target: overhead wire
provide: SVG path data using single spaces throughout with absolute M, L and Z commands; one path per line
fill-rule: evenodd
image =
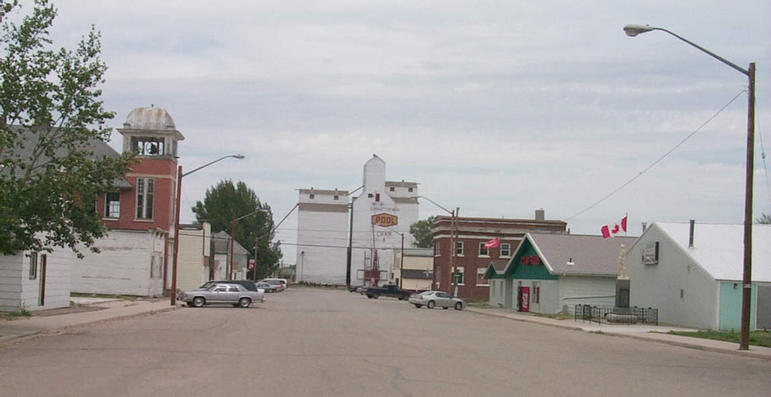
M 747 92 L 746 88 L 742 90 L 697 128 L 689 134 L 683 139 L 637 174 L 595 202 L 573 215 L 565 219 L 567 221 L 572 219 L 590 210 L 611 197 L 643 175 L 662 161 L 712 121 L 737 99 L 743 94 Z

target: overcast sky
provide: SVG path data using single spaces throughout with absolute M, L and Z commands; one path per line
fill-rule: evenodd
M 387 162 L 387 179 L 419 182 L 419 192 L 447 207 L 460 207 L 461 216 L 531 218 L 536 208 L 544 208 L 548 219 L 567 220 L 572 233 L 599 234 L 600 226 L 629 214 L 630 235 L 639 235 L 642 221 L 743 222 L 747 97 L 745 93 L 671 155 L 615 195 L 584 213 L 577 214 L 640 172 L 701 125 L 747 86 L 746 77 L 664 32 L 652 32 L 630 39 L 621 30 L 629 22 L 668 28 L 744 67 L 753 61 L 758 63 L 755 214 L 771 213 L 771 191 L 761 155 L 761 137 L 768 153 L 771 143 L 768 94 L 771 83 L 771 3 L 767 0 L 724 1 L 432 1 L 296 1 L 61 1 L 53 32 L 57 44 L 71 47 L 92 23 L 102 34 L 103 58 L 109 66 L 103 96 L 107 108 L 118 113 L 112 126 L 119 127 L 133 108 L 153 104 L 169 111 L 186 140 L 180 144 L 181 164 L 189 170 L 225 154 L 243 153 L 247 159 L 223 161 L 184 179 L 182 222 L 194 219 L 190 207 L 221 177 L 244 181 L 273 209 L 276 222 L 296 204 L 298 187 L 353 189 L 361 184 L 363 165 L 375 152 Z M 285 261 L 293 264 L 297 222 L 293 215 L 277 233 L 286 245 Z M 442 212 L 425 200 L 420 207 L 421 219 Z M 112 145 L 119 149 L 120 136 L 115 132 Z

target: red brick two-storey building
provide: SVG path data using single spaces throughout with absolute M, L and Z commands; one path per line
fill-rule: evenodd
M 525 233 L 538 232 L 567 233 L 567 223 L 559 220 L 545 220 L 544 211 L 537 209 L 535 219 L 509 219 L 457 217 L 454 227 L 451 216 L 439 216 L 434 219 L 433 229 L 434 249 L 434 269 L 433 288 L 454 293 L 456 288 L 458 297 L 473 299 L 489 299 L 489 282 L 484 276 L 490 263 L 504 264 L 510 260 L 512 254 L 524 237 Z M 500 239 L 500 246 L 491 248 L 484 248 L 485 243 L 496 238 Z M 450 279 L 455 267 L 455 283 Z M 453 238 L 453 230 L 456 230 L 457 238 Z M 455 246 L 455 257 L 452 249 L 453 241 Z

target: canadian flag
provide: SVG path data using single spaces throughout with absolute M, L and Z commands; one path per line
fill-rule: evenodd
M 627 231 L 627 215 L 621 219 L 620 223 L 618 223 L 611 225 L 606 225 L 602 226 L 601 231 L 602 236 L 606 239 L 611 238 L 622 231 L 625 232 Z
M 500 245 L 500 241 L 497 237 L 490 240 L 485 243 L 484 242 L 483 248 L 488 249 L 488 248 L 499 247 Z

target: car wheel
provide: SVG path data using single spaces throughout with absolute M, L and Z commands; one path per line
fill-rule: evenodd
M 205 304 L 205 299 L 202 297 L 195 297 L 192 302 L 192 305 L 195 307 L 203 307 Z
M 461 302 L 457 302 L 455 305 L 455 310 L 462 310 L 463 308 L 463 304 Z
M 432 309 L 435 307 L 435 302 L 433 301 L 429 301 L 427 304 L 427 308 Z
M 414 304 L 415 307 L 419 309 L 423 306 L 419 304 Z
M 243 308 L 247 308 L 249 307 L 251 303 L 251 299 L 247 298 L 241 298 L 238 303 L 238 307 L 239 306 Z

